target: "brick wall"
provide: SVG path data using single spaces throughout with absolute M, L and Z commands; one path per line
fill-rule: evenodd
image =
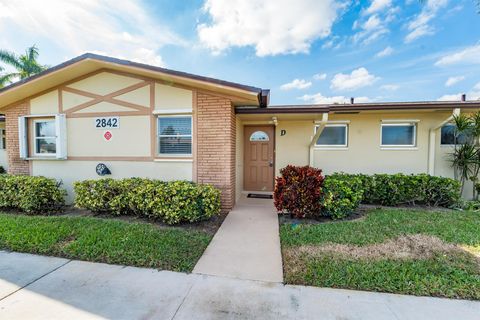
M 27 115 L 29 111 L 27 103 L 23 103 L 18 105 L 11 107 L 4 111 L 6 119 L 6 141 L 8 160 L 8 171 L 10 174 L 21 175 L 30 175 L 29 162 L 24 160 L 20 159 L 19 148 L 18 123 L 18 117 L 22 115 Z
M 234 108 L 230 101 L 224 98 L 198 93 L 197 96 L 197 117 L 196 121 L 197 125 L 197 158 L 196 156 L 197 180 L 200 183 L 207 183 L 212 184 L 222 191 L 222 197 L 221 201 L 223 210 L 231 210 L 235 203 L 235 155 L 236 125 Z

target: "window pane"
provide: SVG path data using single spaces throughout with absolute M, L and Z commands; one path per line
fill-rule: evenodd
M 257 131 L 253 133 L 252 134 L 250 137 L 250 141 L 269 141 L 269 135 L 262 131 Z
M 159 149 L 161 154 L 192 154 L 192 144 L 191 137 L 159 137 Z
M 37 154 L 55 154 L 56 152 L 56 143 L 55 138 L 42 138 L 40 139 L 36 139 L 36 149 L 35 149 Z
M 166 118 L 159 118 L 159 135 L 191 135 L 191 117 L 170 117 Z
M 445 125 L 441 128 L 441 144 L 444 145 L 451 145 L 455 144 L 455 125 L 449 124 Z M 456 140 L 457 138 L 457 144 L 463 144 L 465 143 L 467 138 L 465 134 L 462 133 L 457 135 Z
M 54 137 L 55 135 L 55 122 L 53 121 L 46 121 L 42 122 L 35 122 L 36 132 L 36 137 Z
M 382 145 L 414 145 L 414 125 L 396 125 L 392 126 L 384 125 L 382 128 Z
M 346 145 L 346 126 L 326 126 L 323 130 L 319 137 L 317 141 L 317 145 Z

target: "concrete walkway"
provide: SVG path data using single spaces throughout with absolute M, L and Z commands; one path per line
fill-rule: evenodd
M 194 273 L 227 277 L 238 279 L 278 282 L 283 282 L 283 274 L 278 222 L 278 216 L 274 209 L 272 200 L 247 198 L 243 196 L 228 215 L 203 255 L 193 270 Z
M 460 319 L 464 320 L 479 319 L 480 311 L 480 302 L 420 297 L 296 286 L 285 286 L 278 283 L 242 280 L 194 274 L 187 274 L 139 268 L 85 262 L 17 253 L 0 252 L 0 319 L 180 319 L 397 319 Z

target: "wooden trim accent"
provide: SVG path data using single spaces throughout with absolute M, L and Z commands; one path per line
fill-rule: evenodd
M 68 156 L 67 160 L 78 161 L 137 161 L 144 162 L 153 161 L 152 157 L 130 156 L 111 156 L 107 157 L 103 156 Z
M 156 118 L 153 112 L 155 108 L 155 83 L 151 82 L 150 85 L 150 138 L 150 144 L 151 158 L 155 157 L 156 153 Z
M 62 92 L 63 92 L 61 88 L 58 88 L 58 101 L 59 113 L 63 113 L 63 96 Z
M 120 116 L 149 116 L 148 112 L 138 111 L 121 111 L 117 112 L 97 112 L 81 113 L 67 114 L 66 117 L 69 118 L 80 118 L 99 117 Z
M 198 160 L 197 151 L 197 119 L 198 119 L 197 115 L 198 111 L 197 104 L 197 92 L 196 90 L 192 92 L 192 118 L 193 116 L 192 122 L 193 126 L 192 131 L 192 156 L 193 160 L 192 171 L 192 181 L 197 182 L 198 178 L 198 168 L 197 164 Z
M 145 82 L 138 83 L 105 95 L 101 95 L 73 88 L 68 87 L 64 87 L 63 90 L 69 92 L 79 95 L 87 97 L 94 99 L 86 102 L 71 108 L 66 111 L 67 115 L 74 113 L 80 110 L 84 109 L 101 102 L 107 102 L 127 107 L 134 109 L 138 111 L 143 111 L 148 112 L 150 109 L 146 107 L 132 103 L 115 99 L 116 97 L 129 92 L 134 91 L 143 87 L 151 84 L 151 82 L 143 81 Z

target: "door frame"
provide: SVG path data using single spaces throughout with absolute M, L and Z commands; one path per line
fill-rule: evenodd
M 246 158 L 246 152 L 245 152 L 247 145 L 246 147 L 245 140 L 245 128 L 248 127 L 272 127 L 273 129 L 273 135 L 272 139 L 273 147 L 273 164 L 272 168 L 273 172 L 272 189 L 273 191 L 275 189 L 276 167 L 276 127 L 274 124 L 266 123 L 264 124 L 247 124 L 243 125 L 243 136 L 242 138 L 244 142 L 243 145 L 243 175 L 242 184 L 243 191 L 256 191 L 254 190 L 246 190 L 245 185 L 245 180 Z M 258 190 L 255 192 L 263 192 Z

